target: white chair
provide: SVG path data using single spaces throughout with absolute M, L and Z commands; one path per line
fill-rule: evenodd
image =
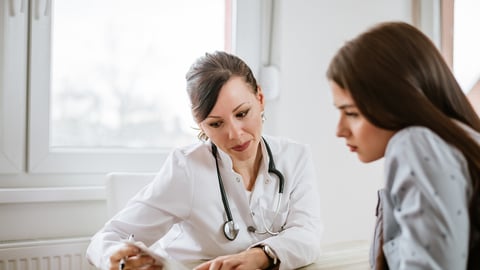
M 121 172 L 112 172 L 106 175 L 106 189 L 107 207 L 108 219 L 114 215 L 125 206 L 129 199 L 133 197 L 138 191 L 154 179 L 156 173 L 143 173 Z

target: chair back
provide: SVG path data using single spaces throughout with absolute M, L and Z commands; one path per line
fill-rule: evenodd
M 156 173 L 143 173 L 121 172 L 112 172 L 106 175 L 106 188 L 107 208 L 108 218 L 110 218 L 123 208 L 130 199 L 140 190 L 154 179 Z

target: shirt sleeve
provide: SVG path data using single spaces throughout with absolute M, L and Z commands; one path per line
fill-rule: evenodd
M 145 245 L 150 246 L 166 234 L 172 225 L 187 217 L 189 214 L 191 204 L 185 202 L 192 198 L 193 187 L 187 176 L 188 172 L 184 163 L 185 159 L 179 151 L 175 151 L 169 156 L 154 180 L 133 197 L 124 208 L 105 224 L 103 228 L 92 237 L 91 242 L 87 250 L 87 258 L 91 263 L 100 268 L 105 269 L 109 269 L 109 258 L 113 252 L 119 248 L 123 240 L 127 238 L 129 234 L 134 234 L 136 241 L 143 242 Z M 179 200 L 178 194 L 185 194 Z
M 399 132 L 392 138 L 387 148 L 385 164 L 387 197 L 384 207 L 391 214 L 384 217 L 384 244 L 383 249 L 390 269 L 465 269 L 468 255 L 469 232 L 468 201 L 469 174 L 465 160 L 459 151 L 449 145 L 428 129 L 416 127 Z M 393 219 L 388 221 L 389 216 Z

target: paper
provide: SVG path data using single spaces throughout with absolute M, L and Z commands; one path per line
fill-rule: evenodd
M 179 262 L 169 258 L 167 258 L 155 252 L 147 247 L 144 243 L 139 241 L 135 242 L 126 240 L 125 243 L 127 243 L 136 247 L 140 249 L 142 253 L 147 254 L 153 258 L 155 259 L 155 265 L 163 265 L 163 269 L 166 270 L 190 270 L 187 267 Z

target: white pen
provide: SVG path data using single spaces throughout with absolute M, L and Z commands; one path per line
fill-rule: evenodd
M 125 262 L 127 258 L 125 257 L 121 259 L 119 265 L 119 270 L 123 270 L 125 266 Z M 134 235 L 132 234 L 130 234 L 128 238 L 129 243 L 130 241 L 134 241 Z

